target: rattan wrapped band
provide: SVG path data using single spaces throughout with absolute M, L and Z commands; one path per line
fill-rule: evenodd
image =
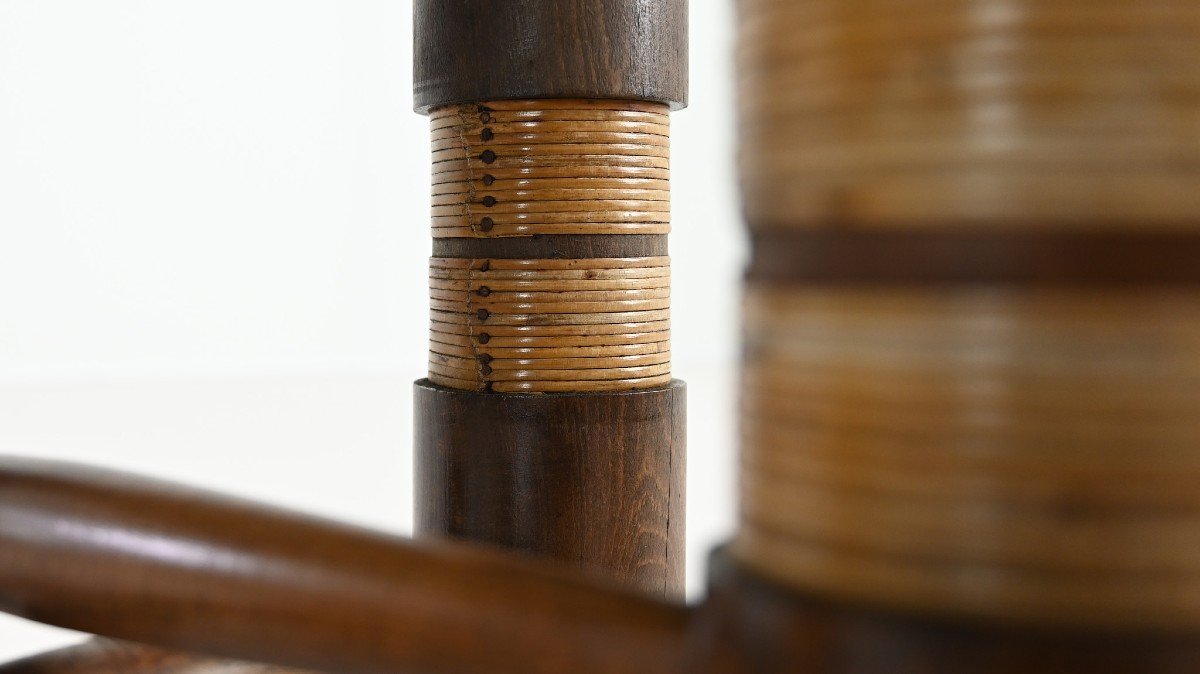
M 1190 288 L 912 288 L 751 286 L 747 294 L 743 418 L 742 530 L 734 547 L 738 556 L 760 572 L 800 589 L 902 610 L 1030 623 L 1123 628 L 1193 629 L 1200 625 L 1200 391 L 1200 300 Z
M 669 269 L 664 258 L 573 260 L 475 260 L 432 258 L 430 270 L 431 315 L 430 380 L 445 386 L 502 392 L 545 392 L 587 390 L 619 390 L 663 385 L 670 381 L 669 310 Z
M 669 119 L 666 106 L 618 101 L 565 100 L 500 102 L 454 106 L 433 112 L 433 224 L 435 237 L 485 236 L 494 237 L 546 234 L 665 234 L 669 229 Z
M 565 259 L 496 259 L 484 260 L 461 258 L 432 258 L 430 262 L 431 268 L 493 273 L 511 271 L 528 271 L 535 274 L 562 274 L 573 272 L 584 274 L 583 278 L 603 277 L 607 274 L 620 273 L 640 274 L 656 276 L 669 275 L 669 257 L 631 258 Z
M 835 221 L 857 227 L 913 227 L 1070 228 L 1122 227 L 1139 222 L 1143 228 L 1192 227 L 1200 205 L 1200 71 L 1200 8 L 1186 0 L 1049 0 L 1033 3 L 877 0 L 849 3 L 838 0 L 747 0 L 741 3 L 739 95 L 743 200 L 752 228 L 771 222 L 811 228 Z
M 429 272 L 431 323 L 429 369 L 432 382 L 448 387 L 500 392 L 614 391 L 661 386 L 670 382 L 670 269 L 663 237 L 669 229 L 669 125 L 666 105 L 622 101 L 550 100 L 492 102 L 443 108 L 432 113 L 432 224 L 436 245 Z

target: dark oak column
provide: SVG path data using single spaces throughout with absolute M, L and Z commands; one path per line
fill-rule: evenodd
M 415 109 L 430 116 L 433 139 L 433 246 L 430 264 L 430 376 L 415 387 L 416 529 L 418 536 L 445 536 L 522 550 L 604 574 L 656 596 L 680 597 L 684 589 L 685 387 L 670 374 L 669 111 L 685 106 L 687 85 L 687 0 L 516 0 L 509 2 L 418 0 L 415 4 Z
M 599 394 L 501 395 L 456 391 L 419 381 L 415 389 L 418 477 L 416 496 L 419 503 L 416 528 L 424 534 L 440 534 L 521 549 L 607 573 L 632 586 L 660 595 L 681 595 L 683 588 L 684 525 L 684 467 L 685 386 L 679 381 L 664 389 Z

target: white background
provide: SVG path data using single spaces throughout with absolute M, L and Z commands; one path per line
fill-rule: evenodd
M 425 260 L 428 253 L 428 122 L 411 111 L 411 3 L 401 0 L 207 0 L 0 0 L 0 452 L 86 461 L 164 476 L 404 533 L 411 521 L 410 382 L 425 372 Z M 737 281 L 744 253 L 734 191 L 730 67 L 732 2 L 704 0 L 692 3 L 691 108 L 673 116 L 674 363 L 676 375 L 690 382 L 689 586 L 693 596 L 702 588 L 704 553 L 729 533 L 733 519 L 733 424 Z M 77 640 L 79 636 L 0 616 L 0 660 Z

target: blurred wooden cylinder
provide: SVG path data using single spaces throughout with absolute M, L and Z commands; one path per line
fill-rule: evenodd
M 966 0 L 745 0 L 739 4 L 740 160 L 745 209 L 755 247 L 746 294 L 743 388 L 742 526 L 731 553 L 744 567 L 773 582 L 823 600 L 925 618 L 972 619 L 977 625 L 1200 635 L 1200 308 L 1200 6 L 1177 0 L 1117 2 Z

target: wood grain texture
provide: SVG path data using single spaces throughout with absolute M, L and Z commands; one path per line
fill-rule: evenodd
M 451 390 L 420 382 L 415 385 L 416 530 L 422 536 L 445 536 L 513 548 L 564 562 L 656 596 L 677 598 L 682 595 L 685 546 L 685 386 L 680 382 L 649 391 L 550 395 L 488 395 Z
M 406 672 L 678 672 L 687 610 L 619 589 L 608 579 L 582 579 L 576 570 L 503 552 L 434 541 L 414 542 L 125 474 L 60 463 L 6 459 L 0 462 L 0 610 L 55 625 L 183 651 L 332 672 L 375 674 Z
M 819 596 L 781 590 L 777 584 L 737 564 L 726 552 L 718 552 L 710 563 L 710 591 L 691 632 L 688 660 L 683 670 L 700 674 L 780 674 L 796 672 L 819 672 L 823 674 L 1059 674 L 1085 672 L 1092 674 L 1126 674 L 1137 672 L 1164 674 L 1194 674 L 1200 661 L 1200 633 L 1195 631 L 1123 632 L 1036 629 L 968 621 L 951 621 L 871 609 L 855 604 L 831 602 Z
M 414 73 L 415 107 L 421 113 L 444 105 L 492 100 L 538 98 L 597 98 L 654 101 L 679 109 L 686 104 L 688 75 L 687 0 L 652 0 L 632 2 L 622 0 L 419 0 L 414 3 Z

